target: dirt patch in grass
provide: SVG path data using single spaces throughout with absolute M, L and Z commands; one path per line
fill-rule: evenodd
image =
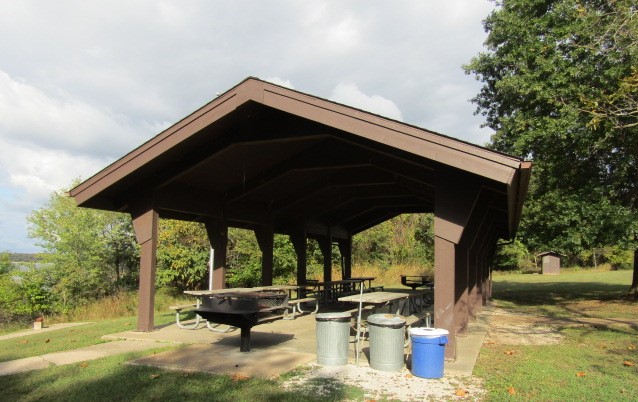
M 486 343 L 491 344 L 496 343 L 514 345 L 550 345 L 560 343 L 563 339 L 560 329 L 565 327 L 578 326 L 609 327 L 625 327 L 638 328 L 638 319 L 605 318 L 582 315 L 570 317 L 553 317 L 514 312 L 495 307 L 490 318 L 490 327 L 486 339 Z M 600 306 L 600 301 L 580 301 L 573 303 L 574 310 L 584 313 L 593 309 L 598 310 Z
M 560 343 L 564 338 L 562 334 L 555 328 L 544 326 L 520 325 L 502 324 L 504 325 L 491 326 L 486 337 L 486 343 L 494 342 L 495 343 L 513 345 L 551 345 Z
M 490 318 L 490 325 L 485 342 L 487 344 L 530 345 L 550 345 L 560 343 L 563 339 L 563 335 L 561 335 L 556 326 L 550 325 L 546 322 L 548 317 L 542 317 L 526 314 L 514 313 L 495 307 Z

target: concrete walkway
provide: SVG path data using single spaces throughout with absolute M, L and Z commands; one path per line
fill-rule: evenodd
M 76 323 L 63 323 L 47 325 L 44 327 L 38 330 L 33 329 L 16 332 L 3 335 L 0 335 L 0 341 L 2 340 L 31 335 L 36 335 L 41 333 L 72 327 L 89 324 L 92 322 L 78 322 Z
M 39 356 L 21 359 L 0 363 L 0 376 L 46 368 L 53 365 L 64 365 L 80 363 L 118 354 L 140 351 L 161 347 L 162 345 L 155 342 L 147 342 L 115 341 L 72 350 L 47 354 Z

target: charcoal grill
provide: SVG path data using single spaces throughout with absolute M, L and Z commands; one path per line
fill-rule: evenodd
M 269 292 L 234 292 L 230 291 L 218 294 L 203 296 L 202 303 L 195 312 L 202 317 L 211 322 L 229 325 L 240 328 L 241 333 L 240 348 L 241 353 L 250 351 L 250 333 L 252 327 L 259 324 L 270 320 L 276 314 L 288 308 L 288 296 L 285 294 Z

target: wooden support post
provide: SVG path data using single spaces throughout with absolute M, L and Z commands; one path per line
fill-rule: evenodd
M 330 236 L 325 237 L 321 237 L 317 239 L 323 258 L 323 281 L 327 282 L 332 280 L 332 242 Z
M 274 233 L 272 224 L 262 228 L 256 229 L 255 233 L 262 255 L 262 269 L 261 286 L 268 286 L 272 285 L 273 277 L 273 263 L 274 241 Z
M 435 288 L 434 319 L 436 327 L 450 331 L 449 342 L 445 352 L 446 358 L 456 359 L 456 342 L 455 337 L 458 331 L 464 331 L 467 325 L 468 317 L 468 253 L 469 247 L 467 243 L 479 226 L 477 210 L 482 212 L 481 185 L 477 182 L 467 182 L 459 173 L 452 170 L 443 169 L 438 172 L 436 179 L 436 193 L 434 213 L 435 257 Z M 469 222 L 470 228 L 466 233 Z
M 213 268 L 213 289 L 222 289 L 226 288 L 226 264 L 227 254 L 228 232 L 228 225 L 226 219 L 210 219 L 205 221 L 205 226 L 211 247 L 214 249 Z
M 469 255 L 467 248 L 460 244 L 455 246 L 455 261 L 454 265 L 455 277 L 454 283 L 455 291 L 455 306 L 454 317 L 455 333 L 458 335 L 462 335 L 466 333 L 469 317 L 468 277 L 469 275 Z
M 469 251 L 469 260 L 468 258 L 469 265 L 468 288 L 468 305 L 469 315 L 471 319 L 475 319 L 477 315 L 481 310 L 481 304 L 479 298 L 479 285 L 478 287 L 480 273 L 478 259 L 478 253 L 474 248 Z
M 344 266 L 343 279 L 352 278 L 352 237 L 350 236 L 345 240 L 339 240 L 338 244 L 341 256 L 342 257 Z
M 296 255 L 297 259 L 297 285 L 302 285 L 306 283 L 307 267 L 307 238 L 305 230 L 301 230 L 289 236 L 295 250 Z
M 146 332 L 154 330 L 154 305 L 156 265 L 157 236 L 158 232 L 158 216 L 157 212 L 150 208 L 138 214 L 133 215 L 133 223 L 137 242 L 140 246 L 140 268 L 138 298 L 138 315 L 137 330 Z
M 436 327 L 448 330 L 450 334 L 448 337 L 449 342 L 445 350 L 445 358 L 455 359 L 456 354 L 456 347 L 454 317 L 455 307 L 455 244 L 440 237 L 435 236 L 435 280 L 434 303 L 434 322 Z

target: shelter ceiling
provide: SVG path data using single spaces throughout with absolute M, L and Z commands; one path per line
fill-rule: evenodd
M 270 89 L 277 89 L 289 96 L 298 96 L 305 101 L 292 104 L 264 100 L 240 99 L 242 85 L 250 89 L 255 82 L 250 81 L 239 86 L 222 96 L 107 168 L 71 191 L 81 206 L 132 212 L 140 202 L 151 203 L 163 217 L 202 221 L 211 218 L 225 218 L 231 226 L 251 228 L 272 224 L 276 232 L 289 233 L 303 223 L 310 234 L 330 231 L 332 235 L 347 237 L 402 213 L 433 212 L 437 185 L 446 172 L 463 170 L 463 181 L 493 191 L 494 216 L 506 238 L 511 225 L 512 191 L 509 171 L 518 166 L 512 158 L 495 156 L 486 150 L 427 132 L 403 135 L 394 130 L 399 123 L 325 101 L 311 98 L 322 106 L 319 112 L 309 113 L 306 95 L 257 81 Z M 328 124 L 325 106 L 348 109 L 352 114 L 350 123 L 340 123 L 341 113 L 335 118 L 335 124 Z M 379 121 L 393 129 L 380 132 Z M 414 127 L 402 125 L 403 130 L 418 131 Z M 426 133 L 435 140 L 424 141 Z M 368 126 L 370 135 L 360 132 Z M 450 159 L 453 152 L 458 154 L 458 159 Z M 236 102 L 233 107 L 227 106 L 234 98 Z M 484 168 L 493 165 L 494 171 Z

